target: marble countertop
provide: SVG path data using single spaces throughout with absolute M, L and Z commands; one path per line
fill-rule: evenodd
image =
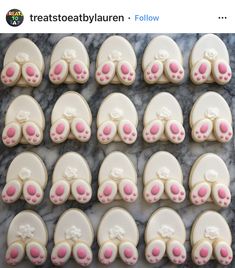
M 215 142 L 207 142 L 199 145 L 191 140 L 188 120 L 190 111 L 194 102 L 200 95 L 209 90 L 217 91 L 228 101 L 235 119 L 235 77 L 227 86 L 219 86 L 215 84 L 195 86 L 188 80 L 188 60 L 191 49 L 201 35 L 197 34 L 176 34 L 170 35 L 177 42 L 183 53 L 187 80 L 180 86 L 170 84 L 164 85 L 147 85 L 143 80 L 141 66 L 141 61 L 144 49 L 148 43 L 157 34 L 123 34 L 133 45 L 137 55 L 138 63 L 136 83 L 128 88 L 122 85 L 109 85 L 102 87 L 95 82 L 94 76 L 96 55 L 101 44 L 110 35 L 106 34 L 75 34 L 85 45 L 89 53 L 91 64 L 91 77 L 86 85 L 66 85 L 54 86 L 48 80 L 49 63 L 51 52 L 55 44 L 63 37 L 70 34 L 29 34 L 25 35 L 1 34 L 0 39 L 0 69 L 2 69 L 3 58 L 7 48 L 11 42 L 20 37 L 27 37 L 36 43 L 41 50 L 45 60 L 46 66 L 45 76 L 41 85 L 35 89 L 23 89 L 16 87 L 12 89 L 0 85 L 0 129 L 1 133 L 4 126 L 4 115 L 11 101 L 20 94 L 30 94 L 39 102 L 44 112 L 46 120 L 46 126 L 43 143 L 37 147 L 26 145 L 19 145 L 14 148 L 7 148 L 0 142 L 0 185 L 1 191 L 5 183 L 5 178 L 8 166 L 14 157 L 22 151 L 32 151 L 41 156 L 48 168 L 49 180 L 43 201 L 39 206 L 32 207 L 21 200 L 11 205 L 0 202 L 0 268 L 7 267 L 4 260 L 6 248 L 6 239 L 8 227 L 14 216 L 19 212 L 25 209 L 32 209 L 38 212 L 46 223 L 49 234 L 48 252 L 50 256 L 53 245 L 53 232 L 59 216 L 68 208 L 81 208 L 90 218 L 95 230 L 103 214 L 111 207 L 120 206 L 126 208 L 135 218 L 140 234 L 140 239 L 138 247 L 140 258 L 135 267 L 177 267 L 165 258 L 159 263 L 151 266 L 144 259 L 144 233 L 145 225 L 152 212 L 161 207 L 168 206 L 173 208 L 181 215 L 187 230 L 187 238 L 186 245 L 188 252 L 188 259 L 182 267 L 194 267 L 190 257 L 191 248 L 189 238 L 192 223 L 198 214 L 208 209 L 218 210 L 226 219 L 233 233 L 233 252 L 235 248 L 235 165 L 234 148 L 234 139 L 226 145 Z M 152 154 L 161 150 L 165 150 L 173 154 L 181 164 L 184 176 L 184 185 L 188 191 L 188 180 L 190 169 L 197 157 L 206 152 L 212 152 L 218 154 L 227 164 L 231 177 L 232 204 L 226 209 L 220 209 L 212 204 L 207 204 L 197 207 L 191 204 L 188 198 L 181 204 L 175 204 L 169 201 L 162 201 L 151 205 L 146 203 L 141 194 L 143 189 L 142 180 L 143 169 L 146 162 Z M 96 127 L 95 120 L 98 109 L 103 99 L 112 92 L 121 92 L 127 95 L 133 102 L 137 108 L 139 119 L 138 132 L 141 133 L 143 128 L 142 119 L 147 104 L 155 94 L 164 91 L 170 92 L 178 99 L 184 114 L 184 124 L 186 132 L 186 139 L 182 144 L 176 145 L 169 143 L 159 142 L 155 144 L 144 144 L 140 134 L 134 146 L 120 143 L 113 143 L 109 145 L 100 145 L 96 138 Z M 83 155 L 89 163 L 93 176 L 92 186 L 93 190 L 92 200 L 87 204 L 81 205 L 74 201 L 70 201 L 63 205 L 55 206 L 49 201 L 49 190 L 51 186 L 51 175 L 56 161 L 64 152 L 75 151 Z M 50 114 L 57 99 L 67 90 L 74 90 L 82 94 L 89 103 L 93 116 L 92 131 L 93 135 L 89 143 L 84 144 L 74 141 L 68 141 L 62 144 L 53 144 L 48 135 L 50 127 Z M 99 168 L 104 157 L 109 153 L 116 150 L 121 150 L 133 161 L 138 173 L 138 185 L 140 196 L 134 204 L 127 204 L 120 200 L 107 205 L 100 204 L 97 199 L 96 194 L 98 186 L 97 180 Z M 232 69 L 235 70 L 235 34 L 221 34 L 220 36 L 228 47 Z M 93 245 L 94 261 L 90 267 L 105 267 L 97 261 L 98 244 L 95 240 Z M 22 268 L 34 267 L 27 259 L 16 267 Z M 127 267 L 121 261 L 117 260 L 110 267 Z M 63 267 L 73 268 L 79 266 L 72 260 Z M 203 267 L 220 267 L 216 262 L 211 261 Z M 52 267 L 49 257 L 44 267 Z M 235 261 L 229 267 L 235 267 Z

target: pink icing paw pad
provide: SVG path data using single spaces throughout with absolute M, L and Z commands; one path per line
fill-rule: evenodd
M 112 202 L 117 193 L 117 185 L 114 181 L 110 180 L 105 182 L 99 186 L 98 193 L 98 198 L 101 203 L 108 203 Z
M 51 260 L 54 265 L 61 266 L 65 264 L 69 259 L 71 255 L 71 247 L 68 243 L 64 242 L 63 242 L 59 244 L 58 244 L 53 248 L 51 256 Z
M 219 84 L 223 85 L 227 83 L 231 80 L 232 76 L 232 72 L 230 67 L 228 63 L 222 60 L 217 60 L 213 63 L 212 70 L 213 76 L 216 82 Z
M 20 196 L 22 191 L 22 184 L 17 180 L 13 180 L 6 184 L 4 188 L 3 187 L 2 196 L 2 200 L 6 203 L 12 203 L 19 199 Z
M 11 265 L 15 265 L 19 263 L 23 260 L 25 254 L 25 250 L 23 244 L 16 242 L 12 244 L 11 244 L 8 248 L 6 252 L 5 259 L 7 264 Z
M 145 200 L 149 203 L 154 203 L 158 201 L 161 197 L 164 191 L 164 185 L 161 180 L 156 179 L 151 181 L 144 187 L 144 196 Z
M 117 128 L 114 122 L 110 121 L 108 121 L 101 124 L 101 125 L 98 129 L 97 133 L 97 137 L 100 142 L 100 143 L 104 144 L 108 144 L 108 143 L 112 142 L 117 132 Z
M 183 186 L 178 181 L 174 180 L 168 180 L 165 185 L 165 191 L 168 196 L 172 201 L 176 203 L 180 203 L 184 201 L 186 196 L 185 190 Z
M 131 203 L 135 201 L 137 201 L 136 200 L 138 196 L 138 190 L 136 185 L 131 181 L 127 179 L 123 179 L 119 184 L 118 189 L 119 187 L 119 192 L 123 199 L 124 200 Z
M 193 126 L 192 133 L 192 138 L 197 142 L 202 142 L 207 140 L 212 131 L 213 127 L 212 121 L 208 119 L 204 119 L 200 121 L 199 121 Z
M 194 246 L 192 250 L 192 258 L 194 263 L 201 266 L 206 264 L 210 259 L 212 254 L 212 247 L 211 243 L 205 240 L 201 241 L 200 241 L 195 245 Z
M 32 63 L 25 63 L 22 67 L 22 75 L 23 77 L 29 86 L 36 87 L 41 83 L 42 77 L 41 71 L 38 68 L 36 64 Z
M 69 196 L 70 192 L 70 186 L 67 181 L 60 180 L 56 182 L 52 185 L 52 187 L 50 191 L 50 199 L 52 203 L 57 204 L 57 205 L 62 204 L 66 202 Z
M 170 141 L 177 144 L 183 142 L 183 141 L 185 137 L 185 131 L 181 123 L 175 120 L 171 120 L 167 122 L 165 128 L 165 133 Z
M 198 205 L 204 204 L 208 199 L 210 197 L 211 191 L 211 186 L 206 182 L 201 182 L 203 183 L 198 183 L 198 184 L 194 186 L 190 193 L 190 197 L 193 204 Z
M 133 123 L 128 120 L 121 120 L 118 126 L 118 132 L 120 137 L 123 141 L 124 142 L 128 144 L 132 144 L 136 141 L 137 137 L 137 132 L 136 128 Z
M 82 142 L 86 142 L 90 139 L 91 135 L 91 130 L 89 125 L 88 125 L 86 121 L 80 118 L 76 118 L 72 121 L 71 126 L 71 130 L 76 139 Z
M 114 243 L 110 242 L 107 242 L 101 246 L 99 250 L 98 257 L 99 257 L 99 261 L 103 264 L 110 264 L 115 261 L 115 260 L 117 256 L 117 247 Z
M 79 179 L 78 179 L 74 181 L 71 188 L 71 191 L 74 197 L 77 201 L 77 202 L 82 203 L 86 203 L 90 201 L 92 195 L 92 191 L 91 187 L 86 181 Z
M 40 203 L 42 201 L 43 197 L 43 191 L 41 187 L 37 182 L 30 180 L 28 181 L 26 181 L 23 187 L 23 192 L 24 198 L 26 201 L 28 203 L 32 205 L 36 205 Z
M 216 184 L 212 186 L 212 197 L 215 203 L 221 207 L 228 207 L 231 202 L 231 194 L 229 188 L 225 185 L 221 183 L 216 183 Z
M 108 84 L 109 83 L 113 80 L 115 73 L 115 64 L 113 62 L 109 61 L 105 62 L 97 68 L 96 75 L 96 80 L 99 84 L 104 85 Z
M 78 60 L 75 60 L 71 62 L 69 66 L 69 71 L 71 75 L 77 83 L 83 84 L 88 81 L 89 77 L 89 71 L 87 67 L 82 61 Z
M 57 143 L 61 143 L 65 141 L 68 137 L 70 130 L 69 122 L 65 119 L 58 119 L 51 127 L 50 132 L 50 136 L 53 142 Z
M 26 253 L 28 257 L 29 260 L 35 265 L 43 265 L 41 264 L 45 263 L 47 256 L 47 252 L 45 247 L 40 244 L 36 242 L 29 242 L 26 246 Z
M 173 59 L 170 59 L 166 61 L 164 65 L 164 71 L 168 79 L 173 83 L 181 83 L 184 78 L 184 70 L 182 66 L 178 61 Z
M 164 125 L 162 121 L 160 120 L 155 120 L 151 122 L 144 128 L 143 133 L 143 137 L 145 141 L 149 143 L 153 143 L 159 140 L 161 137 L 164 131 Z
M 166 248 L 166 243 L 162 240 L 154 240 L 148 244 L 145 250 L 145 256 L 147 261 L 152 264 L 159 262 L 164 257 Z
M 122 242 L 119 246 L 119 255 L 123 262 L 129 265 L 133 265 L 137 263 L 138 259 L 138 252 L 135 246 L 130 242 Z
M 214 133 L 218 141 L 222 142 L 223 143 L 230 141 L 233 135 L 233 130 L 231 124 L 228 123 L 227 120 L 223 119 L 216 119 L 214 125 Z
M 233 253 L 231 248 L 226 242 L 222 241 L 218 242 L 217 242 L 214 248 L 214 253 L 215 257 L 218 261 L 220 264 L 224 265 L 228 265 L 232 262 L 233 258 Z
M 120 61 L 117 65 L 117 74 L 119 79 L 123 84 L 128 85 L 132 85 L 135 80 L 135 75 L 136 77 L 135 71 L 131 64 L 129 62 L 125 61 Z
M 21 75 L 20 66 L 18 63 L 14 62 L 7 64 L 4 68 L 1 73 L 1 79 L 2 83 L 6 85 L 11 86 L 15 85 L 19 79 Z
M 155 61 L 150 63 L 147 67 L 144 72 L 144 80 L 149 84 L 153 84 L 157 82 L 161 76 L 163 72 L 163 65 L 161 61 L 157 61 L 157 60 Z
M 91 264 L 93 256 L 92 255 L 91 249 L 85 244 L 83 243 L 77 243 L 73 248 L 73 256 L 76 262 L 82 266 L 87 266 Z
M 49 79 L 50 79 L 52 83 L 56 84 L 60 84 L 64 82 L 65 81 L 68 74 L 68 66 L 67 62 L 63 60 L 60 60 L 56 62 L 51 66 L 49 73 Z
M 191 73 L 191 80 L 196 84 L 202 84 L 206 82 L 208 78 L 211 73 L 211 64 L 208 60 L 204 59 L 203 59 L 199 61 L 193 66 Z
M 21 138 L 21 126 L 17 123 L 11 123 L 6 126 L 5 127 L 2 134 L 2 139 L 4 144 L 9 147 L 12 147 L 18 144 Z
M 176 240 L 172 240 L 167 243 L 167 254 L 169 258 L 173 263 L 177 264 L 181 264 L 185 262 L 186 258 L 186 252 L 185 248 L 183 244 Z
M 29 144 L 33 145 L 37 145 L 41 143 L 43 138 L 43 134 L 41 129 L 33 122 L 28 122 L 24 124 L 22 130 L 24 137 L 27 141 Z

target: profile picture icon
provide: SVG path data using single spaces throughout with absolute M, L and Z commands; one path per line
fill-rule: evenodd
M 12 9 L 8 11 L 6 15 L 6 21 L 10 26 L 15 27 L 19 26 L 23 23 L 24 19 L 24 15 L 23 15 L 22 11 L 21 11 L 18 9 Z

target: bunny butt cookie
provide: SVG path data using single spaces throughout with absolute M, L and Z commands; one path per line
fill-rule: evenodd
M 214 211 L 207 211 L 198 216 L 193 225 L 190 238 L 192 246 L 192 258 L 194 263 L 201 266 L 205 265 L 210 259 L 216 259 L 220 264 L 225 265 L 229 265 L 233 258 L 233 252 L 231 248 L 232 235 L 228 225 L 224 218 L 218 213 Z
M 37 205 L 43 200 L 44 190 L 46 186 L 48 177 L 46 168 L 42 160 L 36 154 L 29 152 L 23 152 L 14 158 L 9 167 L 7 173 L 6 180 L 6 184 L 3 189 L 2 194 L 2 200 L 7 203 L 12 203 L 23 197 L 24 200 L 31 205 Z
M 60 40 L 56 45 L 53 50 L 51 58 L 50 66 L 49 77 L 52 83 L 57 84 L 67 83 L 68 84 L 76 83 L 83 84 L 89 79 L 89 57 L 86 49 L 84 45 L 76 38 L 71 36 L 69 37 L 65 37 Z
M 4 59 L 3 65 L 3 69 L 1 73 L 1 79 L 2 83 L 8 86 L 15 86 L 15 85 L 24 87 L 26 86 L 35 87 L 39 86 L 42 80 L 42 76 L 44 71 L 44 61 L 41 53 L 38 47 L 30 40 L 26 38 L 19 38 L 12 43 L 7 50 Z
M 50 192 L 50 199 L 54 204 L 59 205 L 65 203 L 69 199 L 74 199 L 80 203 L 86 203 L 90 201 L 92 195 L 91 182 L 92 178 L 91 174 L 90 169 L 87 162 L 80 154 L 73 152 L 69 152 L 62 155 L 57 162 L 54 169 L 52 179 L 53 177 L 53 183 Z
M 2 133 L 2 138 L 3 142 L 6 146 L 11 147 L 15 146 L 20 143 L 25 144 L 37 145 L 41 143 L 43 139 L 43 131 L 45 127 L 45 120 L 43 112 L 40 106 L 36 100 L 30 96 L 26 95 L 20 95 L 13 100 L 7 110 L 5 120 L 5 126 Z
M 145 243 L 146 241 L 145 256 L 147 261 L 152 264 L 156 263 L 162 260 L 162 259 L 166 254 L 172 263 L 176 264 L 181 264 L 185 262 L 186 258 L 186 251 L 184 245 L 186 237 L 186 232 L 184 224 L 179 215 L 173 210 L 169 208 L 160 208 L 151 215 L 153 216 L 150 217 L 145 230 Z
M 190 114 L 190 125 L 192 129 L 192 137 L 195 142 L 212 141 L 218 141 L 224 143 L 230 141 L 233 135 L 232 122 L 232 117 L 230 109 L 227 103 L 223 97 L 217 93 L 213 92 L 207 92 L 198 98 L 194 104 Z
M 94 237 L 94 233 L 93 228 L 88 218 L 85 213 L 78 209 L 70 209 L 65 212 L 61 216 L 56 225 L 54 236 L 54 241 L 55 245 L 52 251 L 51 258 L 52 263 L 57 266 L 62 266 L 70 259 L 71 255 L 77 263 L 82 266 L 88 266 L 92 262 L 93 256 L 91 248 L 93 241 Z
M 176 158 L 171 154 L 167 152 L 162 151 L 153 154 L 146 164 L 144 171 L 143 181 L 144 185 L 144 193 L 143 191 L 144 199 L 149 203 L 154 203 L 161 199 L 169 199 L 176 203 L 180 203 L 184 201 L 186 194 L 183 184 L 183 176 L 181 168 Z
M 229 188 L 230 180 L 230 176 L 227 168 L 225 163 L 220 157 L 216 155 L 211 153 L 207 153 L 199 157 L 194 164 L 191 171 L 189 180 L 190 194 L 190 198 L 193 204 L 198 205 L 203 204 L 208 201 L 213 201 L 217 205 L 221 207 L 228 207 L 231 201 L 231 194 Z
M 192 50 L 190 60 L 190 65 L 191 71 L 190 76 L 193 83 L 199 85 L 205 83 L 210 83 L 215 82 L 221 85 L 227 84 L 231 80 L 232 74 L 231 68 L 229 64 L 229 55 L 226 47 L 223 41 L 217 36 L 213 34 L 205 34 L 197 41 Z
M 144 80 L 149 84 L 162 84 L 171 82 L 172 83 L 177 84 L 182 82 L 184 78 L 183 58 L 180 50 L 178 46 L 173 39 L 167 36 L 162 35 L 152 39 L 146 48 L 143 55 L 142 63 L 142 67 L 144 74 Z
M 8 231 L 7 240 L 7 246 L 8 246 L 5 257 L 7 264 L 11 265 L 15 265 L 21 262 L 26 254 L 28 258 L 33 265 L 42 265 L 45 263 L 47 256 L 47 251 L 46 247 L 48 240 L 48 236 L 46 226 L 42 219 L 39 215 L 34 212 L 29 210 L 26 210 L 21 212 L 15 216 L 10 224 Z
M 116 207 L 109 210 L 102 218 L 98 228 L 97 238 L 99 246 L 100 246 L 98 256 L 100 262 L 106 265 L 110 264 L 114 262 L 118 255 L 124 263 L 128 265 L 133 265 L 137 263 L 138 257 L 138 252 L 136 247 L 138 243 L 139 238 L 139 234 L 137 226 L 132 216 L 123 208 Z
M 100 202 L 106 204 L 111 202 L 116 199 L 122 199 L 127 202 L 135 202 L 138 196 L 137 181 L 137 175 L 134 167 L 132 163 L 126 155 L 120 152 L 112 152 L 105 158 L 100 168 L 98 179 L 99 185 L 98 194 L 98 198 Z
M 128 97 L 123 94 L 119 93 L 112 93 L 105 98 L 102 102 L 98 112 L 97 119 L 97 137 L 100 143 L 107 144 L 113 141 L 122 141 L 127 144 L 132 144 L 136 141 L 137 137 L 137 133 L 138 117 L 136 109 L 134 105 Z
M 183 125 L 183 116 L 181 108 L 178 102 L 173 95 L 166 92 L 157 94 L 153 97 L 147 106 L 146 111 L 145 109 L 143 124 L 144 122 L 143 139 L 148 143 L 153 143 L 159 140 L 164 141 L 168 140 L 172 142 L 177 144 L 183 142 L 185 135 L 185 131 Z
M 50 131 L 50 136 L 53 142 L 57 143 L 61 143 L 68 139 L 75 139 L 81 142 L 86 142 L 90 139 L 91 135 L 91 130 L 92 116 L 91 111 L 88 104 L 81 94 L 74 92 L 70 91 L 63 94 L 56 102 L 52 111 L 51 118 L 51 123 L 52 125 Z
M 96 72 L 95 77 L 97 82 L 101 85 L 106 85 L 110 83 L 115 84 L 123 84 L 128 86 L 134 83 L 136 75 L 135 71 L 137 64 L 136 56 L 132 46 L 126 39 L 120 36 L 112 36 L 107 39 L 104 42 L 101 46 L 98 53 L 96 61 Z

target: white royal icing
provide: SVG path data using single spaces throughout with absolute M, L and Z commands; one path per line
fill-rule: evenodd
M 205 234 L 204 234 L 206 238 L 208 238 L 212 240 L 213 240 L 219 237 L 219 229 L 213 226 L 209 226 L 205 228 Z
M 124 170 L 120 168 L 113 168 L 110 173 L 111 178 L 115 180 L 119 180 L 119 179 L 123 178 L 123 176 Z
M 157 117 L 162 120 L 166 120 L 166 121 L 170 119 L 172 114 L 170 110 L 164 106 L 163 106 L 159 113 L 157 113 Z
M 34 237 L 35 228 L 31 226 L 28 224 L 24 225 L 20 225 L 18 230 L 17 235 L 24 241 L 28 239 L 30 239 Z
M 21 52 L 17 54 L 15 58 L 16 60 L 19 64 L 23 64 L 29 61 L 29 55 L 25 53 Z
M 172 228 L 166 225 L 163 225 L 159 228 L 158 233 L 162 236 L 160 237 L 166 238 L 170 238 L 175 234 L 175 230 Z
M 157 176 L 161 179 L 167 180 L 169 177 L 170 171 L 167 167 L 164 167 L 160 168 L 157 172 Z
M 122 53 L 120 51 L 114 50 L 108 55 L 108 57 L 109 59 L 114 62 L 115 61 L 121 61 L 122 59 Z
M 114 239 L 123 240 L 125 233 L 124 229 L 117 225 L 116 225 L 112 228 L 110 228 L 109 233 L 109 235 L 110 239 Z
M 18 175 L 20 179 L 25 180 L 30 178 L 32 173 L 30 169 L 23 167 L 24 168 L 20 168 L 22 169 L 20 170 Z
M 23 123 L 29 120 L 30 114 L 30 112 L 28 111 L 24 111 L 22 110 L 17 113 L 16 118 L 19 123 Z
M 213 120 L 217 118 L 219 115 L 219 109 L 216 107 L 211 107 L 207 108 L 207 109 L 205 113 L 205 116 L 209 119 Z
M 75 117 L 76 115 L 76 109 L 71 107 L 66 107 L 64 111 L 64 115 L 67 119 L 71 119 Z
M 216 50 L 212 48 L 208 49 L 204 52 L 205 59 L 206 58 L 211 61 L 215 60 L 216 59 L 218 54 Z
M 114 108 L 110 114 L 111 119 L 114 120 L 120 120 L 121 119 L 123 115 L 123 111 L 117 108 L 115 108 L 115 110 Z
M 205 179 L 209 182 L 213 182 L 217 181 L 218 177 L 218 172 L 214 171 L 216 170 L 211 169 L 209 170 L 207 170 L 205 174 Z
M 63 54 L 62 58 L 68 62 L 70 62 L 75 59 L 76 59 L 77 55 L 76 56 L 76 51 L 72 49 L 65 49 L 64 53 Z
M 69 167 L 66 168 L 64 172 L 64 177 L 69 180 L 76 179 L 78 176 L 78 170 L 75 168 L 69 166 Z
M 160 49 L 155 57 L 155 59 L 160 59 L 158 60 L 164 61 L 168 59 L 169 57 L 169 53 L 165 50 L 161 49 L 161 51 Z
M 75 242 L 79 240 L 82 234 L 81 229 L 80 229 L 73 225 L 74 226 L 72 226 L 65 230 L 65 238 L 69 240 L 73 240 Z

